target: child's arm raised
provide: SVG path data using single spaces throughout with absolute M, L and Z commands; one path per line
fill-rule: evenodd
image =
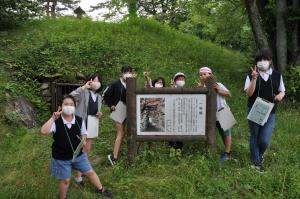
M 256 86 L 256 81 L 259 74 L 257 71 L 256 65 L 254 68 L 251 68 L 252 72 L 251 74 L 252 78 L 252 79 L 249 86 L 246 90 L 246 95 L 249 97 L 251 97 L 253 94 L 255 90 Z
M 56 113 L 55 111 L 52 116 L 41 128 L 41 132 L 43 135 L 47 135 L 51 133 L 50 131 L 51 129 L 52 124 L 56 121 L 55 120 L 59 118 L 62 112 L 61 107 L 59 107 Z

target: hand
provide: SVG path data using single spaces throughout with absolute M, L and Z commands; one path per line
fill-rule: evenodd
M 214 88 L 217 92 L 218 93 L 220 89 L 220 86 L 216 83 L 214 86 Z
M 257 79 L 257 78 L 259 74 L 257 71 L 257 69 L 256 64 L 253 69 L 251 66 L 252 74 L 251 72 L 252 79 Z
M 90 89 L 91 88 L 90 84 L 92 83 L 92 78 L 90 81 L 86 82 L 87 83 L 83 86 L 81 87 L 84 89 Z
M 103 113 L 101 112 L 97 112 L 96 115 L 97 118 L 101 118 L 103 115 Z
M 174 81 L 175 80 L 171 79 L 171 84 L 170 85 L 171 87 L 175 87 L 176 86 Z
M 144 71 L 143 74 L 145 79 L 147 80 L 151 79 L 149 78 L 150 72 L 151 71 Z
M 61 116 L 62 110 L 60 106 L 59 106 L 57 111 L 53 113 L 52 117 L 55 121 L 56 120 Z
M 113 111 L 117 110 L 116 109 L 116 107 L 115 106 L 111 106 L 110 110 L 111 109 Z
M 274 100 L 275 101 L 279 102 L 282 101 L 283 97 L 284 96 L 280 94 L 276 94 L 278 95 L 275 95 Z

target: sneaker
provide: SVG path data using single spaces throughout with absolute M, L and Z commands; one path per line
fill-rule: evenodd
M 112 166 L 116 165 L 117 161 L 113 156 L 113 154 L 109 154 L 107 157 L 109 161 Z
M 103 189 L 98 190 L 100 195 L 104 197 L 111 198 L 113 197 L 112 193 L 108 191 L 108 190 L 103 187 L 101 188 Z
M 175 152 L 176 152 L 174 147 L 172 147 L 171 146 L 169 155 L 172 159 L 172 157 L 175 157 Z
M 181 157 L 182 155 L 182 150 L 180 149 L 176 149 L 175 155 L 177 156 L 175 157 Z
M 261 163 L 264 163 L 264 157 L 261 153 L 260 158 Z
M 221 161 L 225 161 L 230 160 L 230 153 L 224 152 L 222 154 L 221 152 L 220 159 Z
M 78 187 L 83 188 L 84 187 L 84 183 L 82 179 L 82 181 L 76 181 L 75 179 L 75 183 Z
M 252 166 L 251 164 L 251 168 L 255 170 L 260 173 L 264 173 L 265 171 L 264 167 L 262 166 L 264 165 L 257 165 L 253 164 Z

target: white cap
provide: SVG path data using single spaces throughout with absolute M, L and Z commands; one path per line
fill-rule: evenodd
M 206 73 L 211 73 L 212 75 L 212 70 L 208 67 L 202 67 L 199 69 L 199 73 L 205 72 Z
M 179 72 L 175 74 L 173 78 L 174 81 L 178 76 L 181 76 L 186 77 L 184 73 L 180 72 Z

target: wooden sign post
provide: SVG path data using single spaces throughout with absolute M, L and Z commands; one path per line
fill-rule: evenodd
M 215 151 L 216 147 L 216 135 L 215 131 L 216 127 L 216 93 L 214 88 L 215 82 L 215 78 L 211 77 L 207 81 L 207 88 L 136 88 L 136 78 L 127 78 L 126 87 L 127 121 L 127 146 L 128 144 L 127 158 L 128 162 L 132 164 L 137 153 L 137 141 L 178 141 L 201 140 L 205 140 L 211 152 Z

